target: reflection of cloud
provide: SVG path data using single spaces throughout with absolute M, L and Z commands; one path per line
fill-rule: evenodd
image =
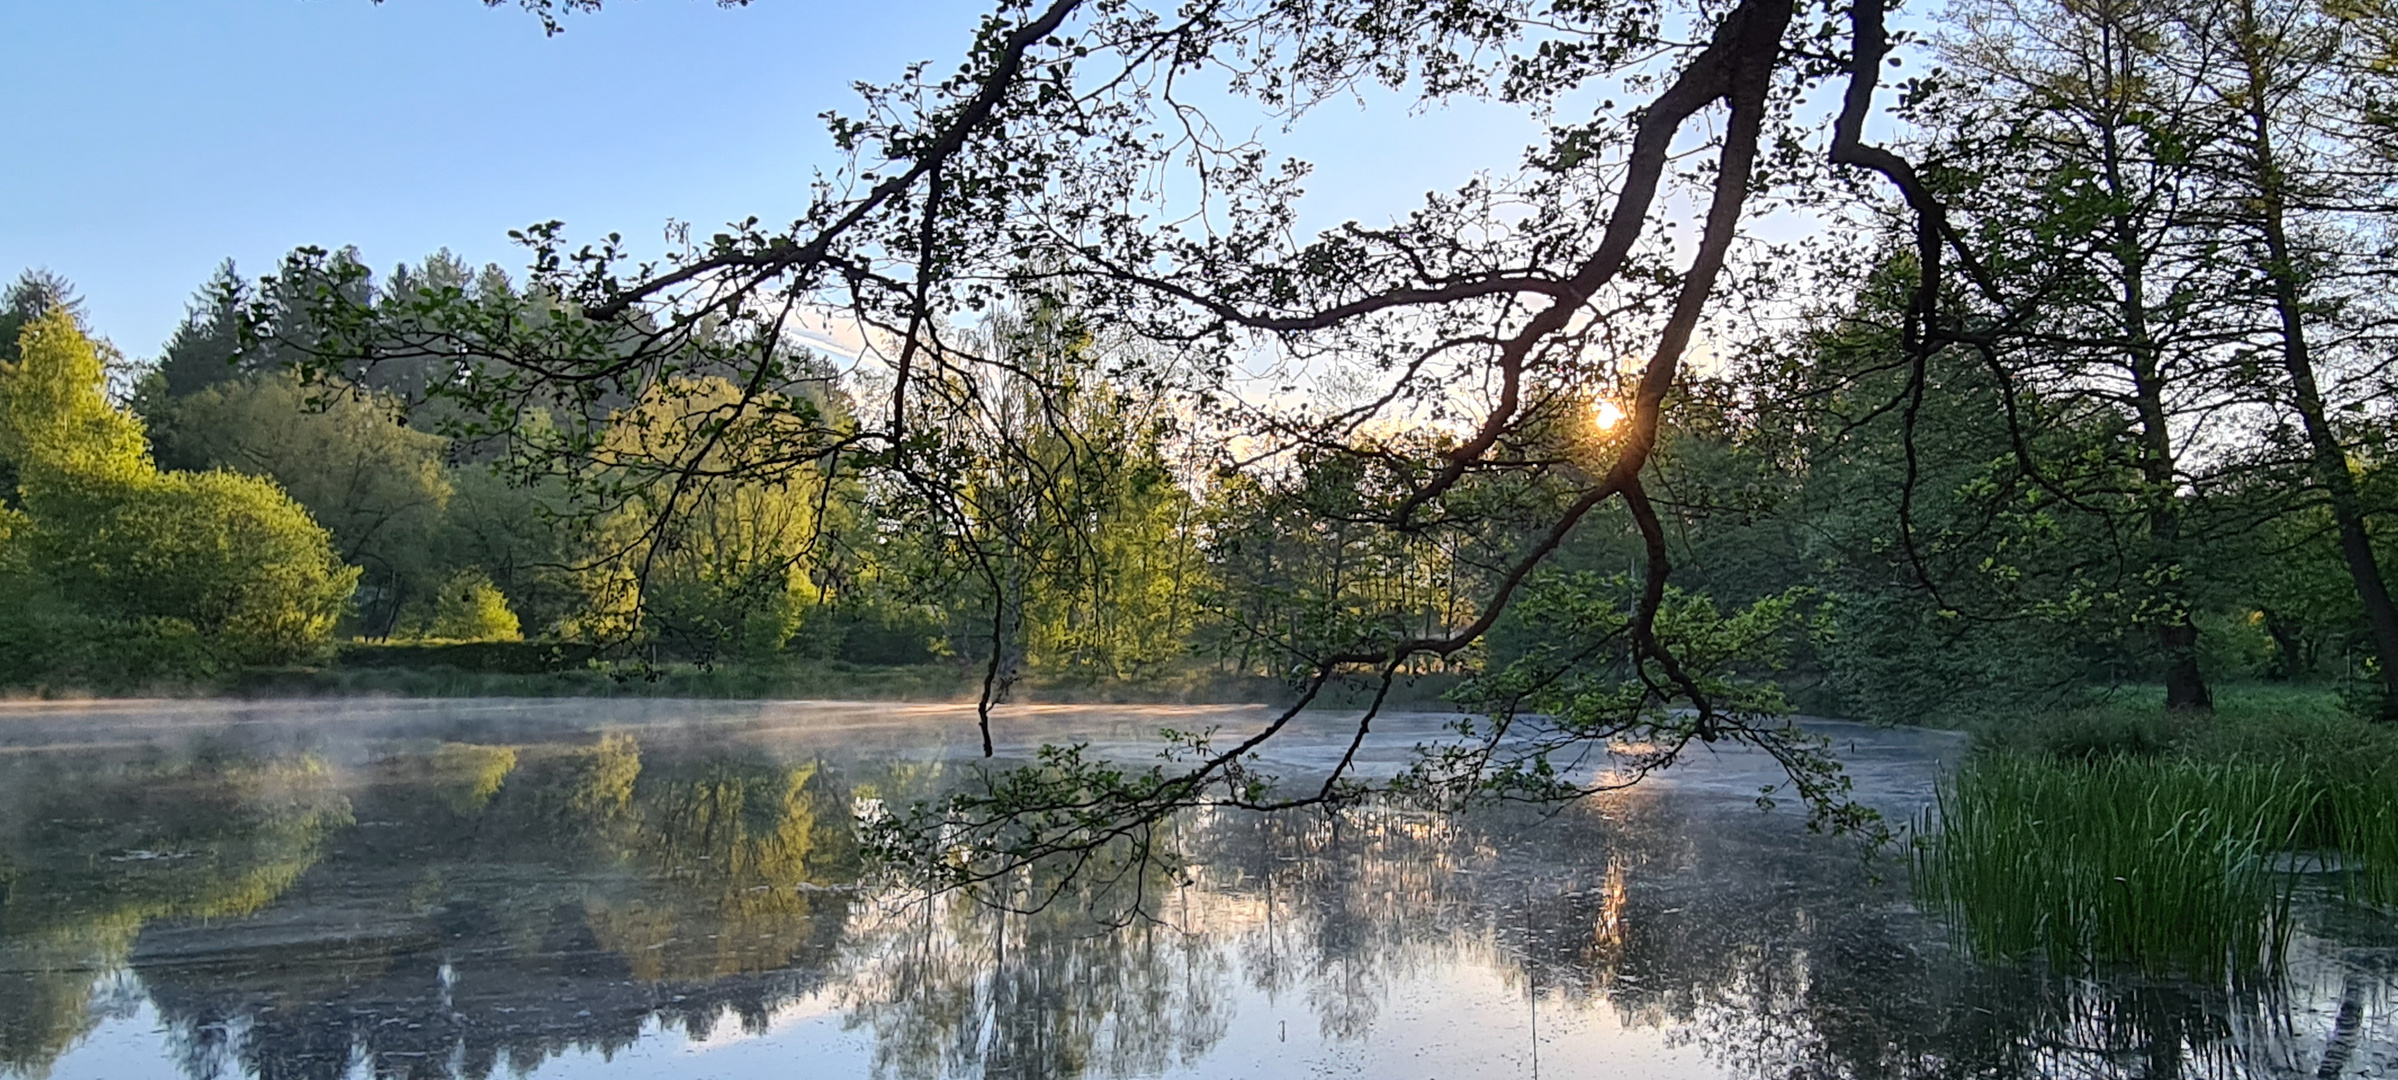
M 687 1038 L 682 1050 L 690 1054 L 702 1054 L 732 1046 L 775 1037 L 802 1023 L 837 1014 L 840 1010 L 840 1002 L 836 995 L 819 989 L 785 1002 L 773 1008 L 763 1025 L 752 1027 L 740 1023 L 729 1006 L 724 1011 L 726 1021 L 711 1025 L 704 1035 Z

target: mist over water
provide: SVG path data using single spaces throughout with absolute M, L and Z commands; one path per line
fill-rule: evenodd
M 1188 878 L 1063 882 L 1057 903 L 1012 915 L 954 898 L 915 900 L 864 889 L 850 823 L 860 801 L 922 798 L 980 765 L 970 709 L 882 704 L 768 704 L 575 700 L 0 705 L 0 1074 L 34 1077 L 893 1077 L 1980 1077 L 2385 1075 L 2392 1067 L 2398 939 L 2329 903 L 2305 906 L 2287 974 L 2256 987 L 2068 974 L 1970 959 L 1908 902 L 1902 861 L 1807 832 L 1797 807 L 1758 808 L 1771 769 L 1748 754 L 1701 755 L 1656 784 L 1558 810 L 1508 806 L 1448 817 L 1380 809 L 1341 816 L 1216 813 L 1180 821 Z M 1154 755 L 1158 727 L 1238 729 L 1261 716 L 1240 708 L 1017 707 L 998 725 L 1003 757 L 1068 740 L 1138 763 Z M 1897 818 L 1918 810 L 1961 743 L 1944 733 L 1828 725 L 1867 799 Z M 1339 756 L 1341 716 L 1325 715 L 1274 746 L 1265 767 L 1294 782 Z M 1442 733 L 1441 716 L 1394 717 L 1377 766 Z

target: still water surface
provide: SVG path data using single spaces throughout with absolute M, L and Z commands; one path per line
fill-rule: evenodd
M 1752 755 L 1708 755 L 1639 790 L 1558 811 L 1202 817 L 1180 824 L 1190 880 L 1144 882 L 1151 918 L 1115 926 L 1126 891 L 1078 891 L 1036 915 L 1003 915 L 966 903 L 900 903 L 860 891 L 848 827 L 858 800 L 928 793 L 976 764 L 970 711 L 926 706 L 574 701 L 0 706 L 0 1075 L 94 1078 L 809 1077 L 1783 1077 L 2380 1076 L 2398 1067 L 2398 939 L 2381 920 L 2310 905 L 2287 976 L 2259 989 L 2051 973 L 1966 958 L 1906 902 L 1903 867 L 1806 831 L 1794 807 L 1760 810 L 1756 793 L 1774 774 Z M 1250 709 L 1016 708 L 1000 724 L 1004 757 L 1045 741 L 1079 741 L 1135 762 L 1152 756 L 1156 729 L 1255 724 Z M 1828 724 L 1867 799 L 1900 819 L 1918 811 L 1959 742 L 1945 734 Z M 1268 769 L 1295 780 L 1338 757 L 1340 717 L 1328 716 L 1273 747 Z M 1442 730 L 1440 716 L 1394 717 L 1380 767 Z

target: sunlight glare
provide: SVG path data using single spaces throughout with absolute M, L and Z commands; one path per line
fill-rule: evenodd
M 1614 401 L 1603 400 L 1596 403 L 1593 409 L 1593 421 L 1600 430 L 1610 430 L 1617 426 L 1626 416 L 1624 409 Z

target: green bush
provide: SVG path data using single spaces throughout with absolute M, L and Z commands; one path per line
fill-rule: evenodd
M 29 640 L 54 633 L 54 647 L 35 648 L 27 656 L 49 656 L 67 668 L 82 669 L 80 642 L 114 639 L 160 642 L 157 658 L 186 656 L 193 675 L 218 662 L 270 662 L 295 658 L 325 643 L 353 588 L 358 572 L 335 559 L 326 532 L 271 481 L 223 472 L 160 472 L 152 463 L 139 421 L 107 400 L 102 361 L 67 311 L 55 308 L 27 322 L 17 341 L 17 360 L 0 366 L 0 458 L 13 467 L 21 508 L 0 531 L 0 568 L 21 600 L 15 626 Z M 196 654 L 181 644 L 192 633 L 203 643 Z M 26 672 L 42 661 L 19 659 Z
M 455 574 L 438 589 L 420 625 L 412 628 L 416 636 L 439 641 L 468 642 L 509 642 L 522 640 L 521 624 L 506 598 L 483 571 L 476 569 Z
M 37 523 L 31 545 L 34 569 L 62 598 L 97 617 L 130 621 L 175 620 L 187 623 L 236 662 L 278 662 L 304 655 L 326 642 L 356 581 L 357 571 L 334 558 L 327 534 L 268 480 L 231 473 L 158 473 L 129 483 L 83 483 L 72 479 L 29 495 L 26 505 Z
M 0 587 L 0 685 L 47 691 L 118 693 L 148 691 L 214 675 L 224 667 L 223 661 L 190 624 L 172 620 L 116 620 L 97 617 L 17 578 Z

